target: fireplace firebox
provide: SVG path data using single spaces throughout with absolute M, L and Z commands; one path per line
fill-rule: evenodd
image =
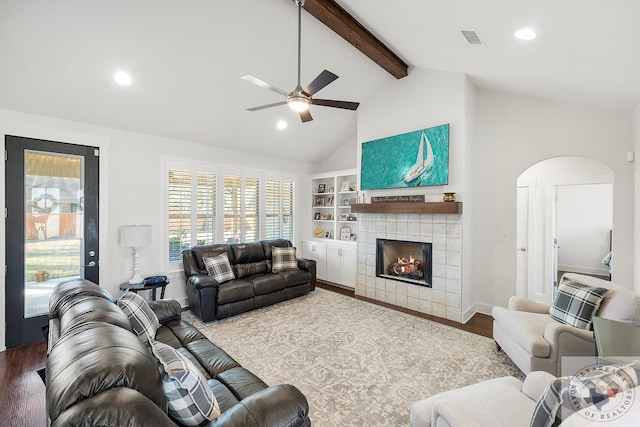
M 377 246 L 376 251 L 376 276 L 399 281 L 410 283 L 421 286 L 432 287 L 432 243 L 399 240 L 379 239 L 376 239 Z

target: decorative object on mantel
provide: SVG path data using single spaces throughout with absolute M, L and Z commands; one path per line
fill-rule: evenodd
M 455 202 L 455 192 L 445 192 L 443 197 L 443 201 L 446 202 Z
M 429 186 L 444 185 L 448 183 L 449 154 L 449 123 L 434 127 L 366 142 L 362 144 L 361 178 L 360 185 L 361 190 Z
M 413 203 L 425 203 L 425 195 L 400 195 L 396 196 L 371 196 L 371 203 L 396 203 L 400 202 Z
M 403 202 L 401 203 L 384 203 L 356 204 L 351 206 L 351 212 L 356 213 L 405 213 L 428 214 L 462 214 L 462 202 L 437 202 L 411 203 Z

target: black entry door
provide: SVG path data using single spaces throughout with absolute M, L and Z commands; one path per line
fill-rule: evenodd
M 5 136 L 6 156 L 5 199 L 6 213 L 6 346 L 9 348 L 43 339 L 41 328 L 48 320 L 48 299 L 56 283 L 73 278 L 85 278 L 97 284 L 99 279 L 98 225 L 99 149 L 92 147 L 13 136 Z

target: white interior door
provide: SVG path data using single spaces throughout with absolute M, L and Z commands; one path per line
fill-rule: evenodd
M 528 238 L 529 216 L 529 187 L 517 187 L 517 222 L 516 245 L 516 295 L 526 297 L 529 284 L 529 263 Z

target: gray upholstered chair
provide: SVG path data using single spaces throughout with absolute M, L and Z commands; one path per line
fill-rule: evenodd
M 549 305 L 518 297 L 511 297 L 508 308 L 494 307 L 492 313 L 494 319 L 493 326 L 493 337 L 498 345 L 525 374 L 534 371 L 545 371 L 557 376 L 561 375 L 561 357 L 572 356 L 591 356 L 596 354 L 594 331 L 581 329 L 558 322 L 549 315 Z M 567 273 L 563 277 L 579 283 L 594 287 L 599 287 L 608 289 L 597 313 L 598 316 L 609 319 L 640 324 L 640 296 L 632 291 L 610 282 L 589 276 L 571 273 Z

